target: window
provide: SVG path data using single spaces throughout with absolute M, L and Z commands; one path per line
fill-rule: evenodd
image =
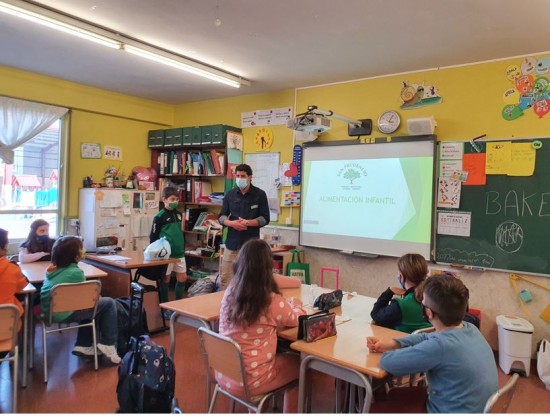
M 61 119 L 59 119 L 50 126 L 27 142 L 15 149 L 13 164 L 6 164 L 0 161 L 0 227 L 8 230 L 10 242 L 24 239 L 28 234 L 30 225 L 33 220 L 41 218 L 49 222 L 51 236 L 56 236 L 60 232 L 59 221 L 59 209 L 61 205 L 59 199 L 60 154 L 61 132 Z

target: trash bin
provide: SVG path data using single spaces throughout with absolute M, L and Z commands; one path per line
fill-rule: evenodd
M 530 373 L 531 352 L 532 344 L 532 335 L 534 331 L 533 325 L 525 319 L 511 315 L 500 315 L 496 317 L 496 321 L 498 328 L 499 354 L 499 365 L 503 372 L 509 374 L 511 370 L 520 372 L 524 371 L 527 377 Z

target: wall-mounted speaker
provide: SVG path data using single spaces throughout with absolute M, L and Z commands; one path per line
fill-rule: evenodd
M 434 130 L 437 124 L 433 116 L 428 116 L 430 117 L 412 118 L 407 120 L 407 126 L 409 135 L 429 135 L 434 133 Z

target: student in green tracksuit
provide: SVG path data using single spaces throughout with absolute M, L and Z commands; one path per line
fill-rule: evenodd
M 165 278 L 159 284 L 161 302 L 168 301 L 168 285 L 170 280 L 171 272 L 175 271 L 177 280 L 175 291 L 176 299 L 181 299 L 185 291 L 185 286 L 187 279 L 183 232 L 182 231 L 182 221 L 183 215 L 177 209 L 179 203 L 177 190 L 172 187 L 167 187 L 163 189 L 161 198 L 164 204 L 164 208 L 158 212 L 153 221 L 150 239 L 151 243 L 163 237 L 169 242 L 171 249 L 171 253 L 170 257 L 179 259 L 179 263 L 172 263 L 168 265 Z
M 422 307 L 415 293 L 417 286 L 425 280 L 428 273 L 427 263 L 423 256 L 418 254 L 407 254 L 398 259 L 398 264 L 399 276 L 397 277 L 400 287 L 390 287 L 382 293 L 375 304 L 370 315 L 377 325 L 390 328 L 409 333 L 422 328 L 431 327 L 430 323 L 426 321 L 422 313 Z

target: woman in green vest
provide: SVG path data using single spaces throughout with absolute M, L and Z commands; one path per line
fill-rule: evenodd
M 427 262 L 422 255 L 416 254 L 405 254 L 398 261 L 399 276 L 397 278 L 399 283 L 399 287 L 390 287 L 381 294 L 375 304 L 371 312 L 371 316 L 373 320 L 377 325 L 409 333 L 422 328 L 430 327 L 432 325 L 424 318 L 420 301 L 416 298 L 415 289 L 426 279 L 428 272 Z

